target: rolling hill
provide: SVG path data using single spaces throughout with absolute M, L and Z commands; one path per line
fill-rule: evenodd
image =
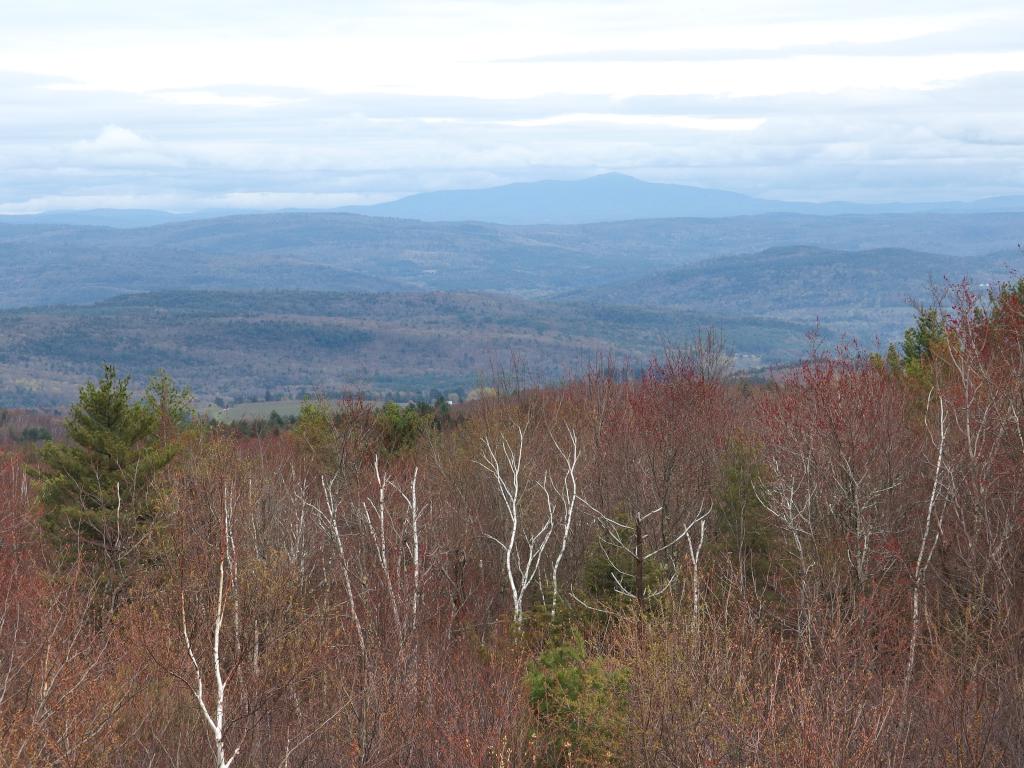
M 677 269 L 658 272 L 645 277 L 567 293 L 564 298 L 575 301 L 626 303 L 647 307 L 696 309 L 723 315 L 745 313 L 802 323 L 821 322 L 833 330 L 857 337 L 870 344 L 877 336 L 884 341 L 897 337 L 913 319 L 913 302 L 929 302 L 934 288 L 941 289 L 947 280 L 958 281 L 967 275 L 982 291 L 989 282 L 1011 279 L 1023 256 L 1017 251 L 1002 251 L 975 257 L 952 256 L 897 248 L 880 248 L 858 251 L 843 251 L 810 246 L 787 246 L 698 262 Z
M 319 290 L 348 292 L 398 290 L 492 291 L 527 297 L 551 296 L 621 280 L 630 280 L 704 260 L 797 244 L 840 250 L 899 248 L 971 258 L 1014 248 L 1024 228 L 1024 213 L 839 216 L 830 217 L 777 214 L 726 219 L 704 218 L 647 220 L 559 226 L 511 226 L 476 223 L 434 223 L 333 213 L 292 213 L 236 216 L 129 229 L 36 224 L 0 225 L 0 308 L 97 301 L 128 292 L 163 290 Z
M 745 365 L 792 361 L 806 350 L 805 332 L 820 320 L 831 339 L 847 333 L 868 341 L 895 339 L 912 318 L 907 298 L 926 298 L 930 278 L 971 276 L 978 283 L 1009 276 L 1022 257 L 1015 246 L 1024 226 L 1023 213 L 839 215 L 771 214 L 730 218 L 651 219 L 590 224 L 521 226 L 389 219 L 343 213 L 279 213 L 181 221 L 131 229 L 35 223 L 0 224 L 0 407 L 66 403 L 105 360 L 142 379 L 163 367 L 205 397 L 248 398 L 270 389 L 288 396 L 318 388 L 416 396 L 432 389 L 470 388 L 514 352 L 545 380 L 577 370 L 603 352 L 641 359 L 707 325 L 719 328 Z
M 551 381 L 581 370 L 605 354 L 643 361 L 669 344 L 687 342 L 701 327 L 714 326 L 724 333 L 741 364 L 754 365 L 795 358 L 805 350 L 805 328 L 799 324 L 739 316 L 722 317 L 690 311 L 531 301 L 492 294 L 426 292 L 367 294 L 284 291 L 259 293 L 227 292 L 169 292 L 124 296 L 85 306 L 65 306 L 0 311 L 0 407 L 55 405 L 71 401 L 84 381 L 96 375 L 105 361 L 142 382 L 162 368 L 207 400 L 217 397 L 251 399 L 268 389 L 291 396 L 320 389 L 407 398 L 426 395 L 431 389 L 465 390 L 489 381 L 494 366 L 505 366 L 515 354 L 539 381 Z

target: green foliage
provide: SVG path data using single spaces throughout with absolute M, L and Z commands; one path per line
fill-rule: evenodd
M 935 344 L 945 337 L 945 328 L 936 308 L 919 311 L 916 324 L 904 332 L 903 355 L 904 362 L 917 361 L 931 361 Z
M 440 395 L 435 398 L 433 408 L 434 415 L 433 420 L 433 426 L 437 429 L 441 430 L 446 428 L 452 424 L 451 408 L 447 399 L 444 396 Z
M 990 293 L 989 298 L 991 309 L 989 314 L 993 322 L 998 326 L 1011 325 L 1019 325 L 1024 311 L 1024 277 L 1016 282 L 1004 283 Z
M 542 742 L 550 758 L 559 764 L 582 766 L 602 766 L 619 764 L 626 725 L 625 694 L 628 680 L 626 671 L 607 657 L 588 658 L 581 640 L 577 637 L 574 642 L 547 649 L 529 665 L 526 679 L 530 703 L 539 726 Z
M 245 419 L 232 422 L 227 426 L 229 430 L 239 435 L 250 438 L 255 437 L 278 436 L 296 422 L 297 416 L 284 416 L 273 410 L 264 418 Z
M 49 443 L 39 451 L 43 467 L 34 473 L 41 482 L 40 498 L 45 508 L 43 526 L 66 545 L 79 544 L 86 551 L 120 568 L 137 545 L 140 529 L 151 519 L 153 512 L 151 493 L 155 476 L 172 458 L 175 449 L 158 442 L 160 412 L 154 408 L 153 400 L 132 401 L 128 378 L 118 379 L 114 367 L 106 366 L 102 377 L 95 383 L 88 383 L 81 389 L 79 401 L 72 408 L 66 423 L 69 444 Z
M 629 554 L 607 540 L 603 542 L 594 541 L 587 549 L 582 566 L 579 593 L 607 608 L 615 606 L 635 605 L 636 583 L 635 572 L 636 560 Z M 670 570 L 661 558 L 650 558 L 644 561 L 644 585 L 645 599 L 649 604 L 652 595 L 662 592 L 664 598 L 668 598 L 668 592 L 661 591 L 671 576 Z M 652 548 L 651 535 L 654 530 L 653 525 L 648 522 L 644 535 L 645 547 Z M 613 516 L 620 524 L 632 526 L 629 516 L 621 512 Z M 622 594 L 613 574 L 617 574 L 622 588 L 631 594 Z M 632 532 L 625 537 L 632 543 Z
M 756 453 L 748 446 L 735 441 L 730 447 L 715 491 L 714 508 L 715 534 L 711 548 L 712 552 L 725 555 L 738 564 L 745 579 L 762 589 L 767 583 L 773 555 L 778 553 L 773 545 L 771 520 L 755 492 L 760 470 Z
M 581 592 L 589 597 L 594 598 L 604 604 L 610 602 L 616 603 L 626 599 L 616 589 L 617 585 L 613 577 L 613 571 L 617 570 L 624 575 L 620 577 L 626 589 L 632 589 L 634 580 L 631 575 L 634 565 L 632 559 L 615 547 L 602 548 L 596 540 L 588 549 L 582 565 Z M 609 557 L 613 558 L 615 569 L 609 561 Z
M 327 403 L 322 400 L 306 400 L 299 409 L 299 417 L 292 432 L 315 453 L 326 451 L 334 439 L 334 427 L 330 409 Z
M 904 339 L 901 345 L 890 343 L 884 356 L 873 352 L 869 358 L 870 364 L 880 371 L 885 371 L 904 378 L 908 382 L 917 384 L 919 389 L 928 390 L 932 381 L 932 364 L 939 345 L 945 341 L 946 335 L 945 321 L 938 308 L 919 309 L 915 325 L 904 330 Z
M 44 427 L 30 426 L 23 429 L 16 439 L 19 442 L 34 442 L 47 441 L 52 439 L 52 435 L 49 430 Z
M 520 628 L 521 638 L 532 647 L 573 644 L 581 633 L 588 635 L 605 630 L 610 622 L 609 614 L 586 607 L 570 595 L 560 594 L 556 602 L 557 609 L 552 611 L 554 596 L 549 584 L 537 585 L 541 598 L 528 605 L 524 613 L 524 620 Z M 621 595 L 615 595 L 612 599 L 618 598 L 617 602 L 627 603 Z M 603 605 L 609 601 L 601 601 Z
M 147 383 L 144 398 L 146 407 L 157 416 L 158 423 L 161 434 L 165 439 L 184 427 L 195 418 L 192 393 L 188 387 L 178 387 L 166 371 L 162 370 Z
M 924 381 L 930 379 L 929 368 L 939 344 L 945 339 L 945 327 L 943 319 L 936 308 L 919 310 L 915 325 L 905 331 L 902 349 L 902 358 L 899 362 L 901 370 L 912 380 Z
M 402 407 L 393 402 L 388 402 L 377 411 L 376 422 L 379 431 L 382 448 L 385 453 L 399 453 L 412 447 L 420 437 L 432 427 L 434 420 L 434 411 L 429 405 L 422 403 L 412 404 Z
M 872 362 L 878 367 L 883 367 L 889 371 L 894 372 L 901 371 L 903 367 L 903 361 L 899 352 L 895 344 L 890 344 L 885 355 L 884 359 L 879 355 L 873 355 Z
M 299 415 L 293 429 L 293 433 L 306 450 L 316 459 L 321 462 L 329 462 L 333 455 L 333 448 L 335 440 L 335 432 L 333 424 L 333 416 L 327 403 L 321 400 L 307 400 L 301 404 Z

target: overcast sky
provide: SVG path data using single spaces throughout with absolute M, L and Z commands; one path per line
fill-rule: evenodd
M 696 184 L 789 199 L 866 201 L 964 199 L 1024 192 L 1024 3 L 953 0 L 770 0 L 599 0 L 438 2 L 290 0 L 4 0 L 0 28 L 0 214 L 66 208 L 143 207 L 182 210 L 215 207 L 324 207 L 387 199 L 418 191 L 620 171 L 650 180 Z

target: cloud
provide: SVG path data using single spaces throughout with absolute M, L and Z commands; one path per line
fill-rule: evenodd
M 116 125 L 108 125 L 103 127 L 95 139 L 84 141 L 76 142 L 75 148 L 84 151 L 113 152 L 135 151 L 146 148 L 150 145 L 140 136 L 132 130 Z
M 568 113 L 535 118 L 527 118 L 497 121 L 499 125 L 524 128 L 562 126 L 593 126 L 597 125 L 624 126 L 636 128 L 660 128 L 665 127 L 696 131 L 754 131 L 764 123 L 764 118 L 744 118 L 688 115 L 596 113 Z
M 279 97 L 267 94 L 232 94 L 208 90 L 174 90 L 154 93 L 153 97 L 157 100 L 169 103 L 190 106 L 221 106 L 263 109 L 281 106 L 290 103 L 289 99 Z
M 812 56 L 901 57 L 1020 51 L 1023 46 L 1017 29 L 1024 14 L 1002 10 L 995 12 L 886 19 L 865 19 L 857 23 L 827 24 L 794 23 L 723 28 L 710 35 L 705 30 L 689 35 L 671 48 L 588 50 L 548 53 L 506 62 L 520 63 L 677 62 L 692 61 L 765 60 Z M 747 46 L 736 46 L 737 37 L 746 42 Z
M 373 201 L 433 188 L 487 185 L 546 177 L 576 178 L 613 169 L 647 178 L 801 199 L 849 198 L 863 200 L 966 198 L 1019 192 L 1024 182 L 1024 41 L 1019 40 L 1021 9 L 983 2 L 906 0 L 896 11 L 881 0 L 781 0 L 773 4 L 720 0 L 699 14 L 679 0 L 433 3 L 387 1 L 369 6 L 298 0 L 286 15 L 268 0 L 203 4 L 196 0 L 157 1 L 151 11 L 168 24 L 146 22 L 150 8 L 103 0 L 86 12 L 76 3 L 41 0 L 11 13 L 0 32 L 0 83 L 0 204 L 7 210 L 137 204 L 152 207 L 332 207 L 347 201 Z

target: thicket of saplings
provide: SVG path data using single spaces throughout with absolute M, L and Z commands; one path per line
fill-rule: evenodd
M 947 305 L 923 313 L 901 347 L 880 358 L 847 350 L 819 353 L 776 382 L 756 385 L 728 377 L 713 339 L 655 361 L 642 377 L 604 369 L 560 387 L 507 392 L 444 415 L 425 409 L 307 406 L 292 428 L 255 436 L 187 418 L 187 396 L 161 378 L 138 400 L 113 370 L 83 389 L 62 441 L 39 449 L 19 445 L 2 455 L 0 510 L 0 764 L 14 768 L 49 766 L 1009 766 L 1024 765 L 1024 676 L 1021 609 L 1024 440 L 1024 289 L 1009 285 L 982 299 L 955 285 Z

